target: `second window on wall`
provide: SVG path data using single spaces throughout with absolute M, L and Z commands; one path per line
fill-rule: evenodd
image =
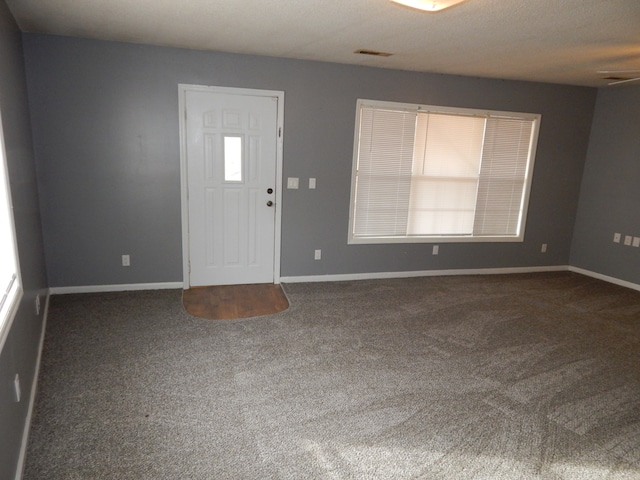
M 375 101 L 359 100 L 357 107 L 349 234 L 349 243 L 384 243 L 446 241 L 522 241 L 538 131 L 541 115 L 402 104 Z

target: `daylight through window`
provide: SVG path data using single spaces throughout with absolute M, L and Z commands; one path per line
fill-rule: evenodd
M 22 292 L 21 290 L 12 214 L 11 203 L 2 126 L 2 122 L 0 118 L 0 350 L 1 350 Z
M 412 105 L 359 100 L 357 111 L 351 203 L 349 243 L 375 243 L 449 241 L 522 241 L 540 115 Z

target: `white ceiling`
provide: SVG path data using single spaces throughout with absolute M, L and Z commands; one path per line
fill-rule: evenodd
M 596 72 L 600 70 L 640 69 L 640 0 L 471 0 L 437 13 L 420 12 L 385 0 L 5 0 L 23 31 L 166 46 L 324 61 L 418 71 L 591 86 L 608 85 Z M 389 57 L 376 57 L 354 54 L 359 48 L 394 53 Z M 622 85 L 640 85 L 640 81 L 631 83 Z

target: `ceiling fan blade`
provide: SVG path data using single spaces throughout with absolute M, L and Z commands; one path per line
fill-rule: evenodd
M 608 83 L 609 86 L 619 84 L 636 81 L 640 80 L 640 77 L 636 77 L 636 78 L 625 79 L 623 80 L 619 80 Z
M 601 70 L 596 72 L 599 74 L 606 74 L 625 73 L 640 73 L 640 70 L 636 69 L 632 70 Z

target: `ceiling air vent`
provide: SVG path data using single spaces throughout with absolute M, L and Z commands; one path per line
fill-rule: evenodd
M 354 52 L 354 53 L 364 55 L 377 56 L 388 57 L 393 55 L 392 53 L 377 51 L 365 49 L 359 49 Z

